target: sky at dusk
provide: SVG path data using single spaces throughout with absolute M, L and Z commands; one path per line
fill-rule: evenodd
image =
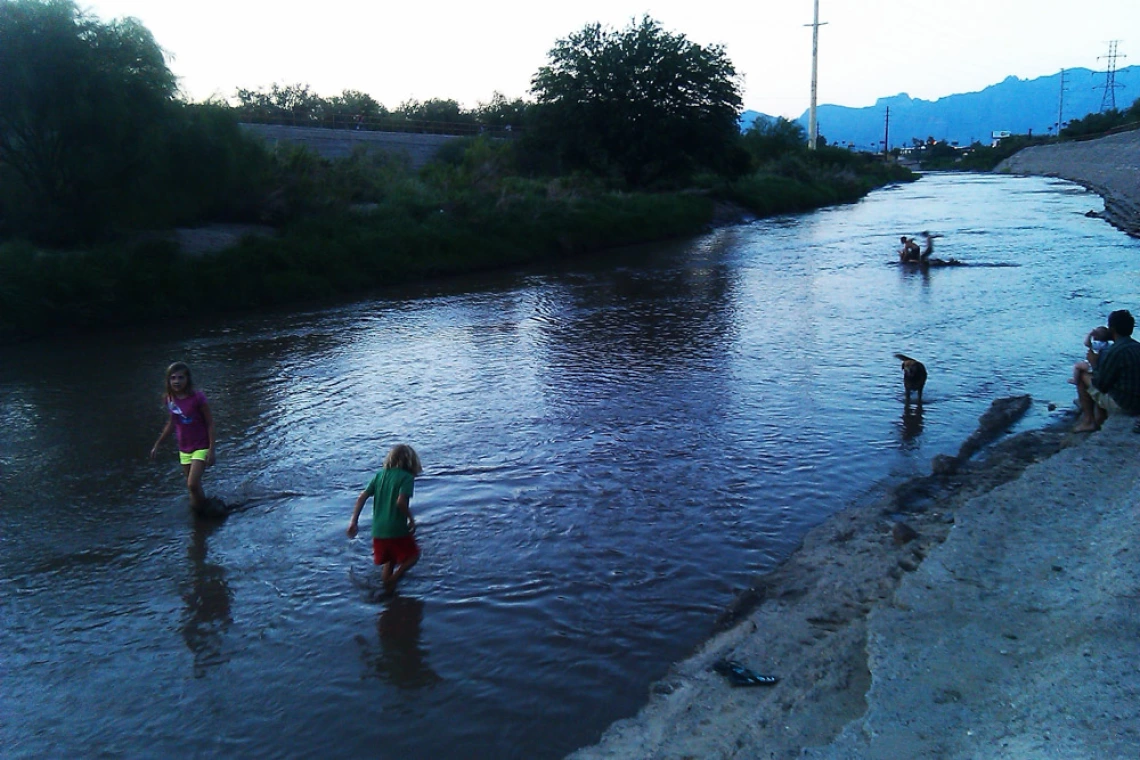
M 531 80 L 555 42 L 594 22 L 618 29 L 646 14 L 699 45 L 721 44 L 743 79 L 744 108 L 797 119 L 810 103 L 813 0 L 573 0 L 541 3 L 504 0 L 457 2 L 331 0 L 287 2 L 263 0 L 79 0 L 78 4 L 103 20 L 132 15 L 142 21 L 169 55 L 169 63 L 188 99 L 230 98 L 238 88 L 258 89 L 277 84 L 308 84 L 315 93 L 329 97 L 347 89 L 364 91 L 391 109 L 408 100 L 453 99 L 470 108 L 500 92 L 509 98 L 527 97 Z M 904 93 L 930 101 L 954 93 L 977 91 L 1010 75 L 1028 79 L 1055 74 L 1064 68 L 1106 69 L 1110 42 L 1117 39 L 1117 69 L 1140 62 L 1140 0 L 957 0 L 820 0 L 818 103 L 859 107 L 873 105 L 878 98 Z M 1121 92 L 1124 103 L 1131 103 L 1140 93 Z

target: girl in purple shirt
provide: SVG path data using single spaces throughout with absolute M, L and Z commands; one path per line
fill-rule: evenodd
M 191 508 L 197 512 L 203 512 L 208 504 L 202 485 L 202 477 L 204 470 L 215 463 L 215 434 L 213 420 L 205 394 L 195 389 L 189 368 L 185 363 L 177 362 L 168 367 L 165 374 L 164 404 L 169 413 L 166 423 L 150 454 L 152 460 L 156 458 L 159 447 L 173 430 L 176 434 L 180 460 L 187 483 Z

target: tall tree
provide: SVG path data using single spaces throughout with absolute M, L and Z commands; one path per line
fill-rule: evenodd
M 277 123 L 299 125 L 313 125 L 319 121 L 326 102 L 321 97 L 312 92 L 309 85 L 300 83 L 283 85 L 274 83 L 267 92 L 265 89 L 251 90 L 240 88 L 235 92 L 238 103 L 237 109 L 241 118 L 256 122 Z
M 745 132 L 742 141 L 743 146 L 753 157 L 756 162 L 763 163 L 790 153 L 797 153 L 804 150 L 807 142 L 807 132 L 802 126 L 783 117 L 772 119 L 757 118 Z
M 428 130 L 443 129 L 457 125 L 469 125 L 473 127 L 475 123 L 475 118 L 474 114 L 462 108 L 458 102 L 452 99 L 430 99 L 423 102 L 411 99 L 399 105 L 395 113 L 403 116 L 406 120 L 419 123 L 420 127 Z
M 146 171 L 148 151 L 161 140 L 162 125 L 176 94 L 176 79 L 166 65 L 163 52 L 146 28 L 131 18 L 104 23 L 81 11 L 72 0 L 0 0 L 0 172 L 6 216 L 16 210 L 38 222 L 34 231 L 64 238 L 93 238 L 124 215 L 123 199 L 137 192 Z
M 556 149 L 567 167 L 616 173 L 634 186 L 677 179 L 700 167 L 718 168 L 733 151 L 739 134 L 737 122 L 742 102 L 737 72 L 720 45 L 699 46 L 681 34 L 666 32 L 658 22 L 646 16 L 618 32 L 594 23 L 558 42 L 549 54 L 549 62 L 532 78 L 532 91 L 539 104 L 536 126 L 542 138 Z

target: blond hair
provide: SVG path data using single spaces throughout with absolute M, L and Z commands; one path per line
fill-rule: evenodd
M 383 465 L 384 469 L 402 469 L 414 475 L 422 474 L 422 468 L 420 460 L 416 452 L 411 446 L 404 444 L 397 444 L 391 448 L 385 458 Z

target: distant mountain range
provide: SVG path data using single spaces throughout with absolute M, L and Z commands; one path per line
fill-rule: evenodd
M 881 150 L 885 133 L 891 147 L 908 147 L 915 138 L 925 140 L 930 137 L 965 146 L 977 141 L 988 144 L 994 131 L 1006 131 L 1016 134 L 1046 134 L 1055 131 L 1059 113 L 1064 122 L 1101 111 L 1105 95 L 1107 74 L 1074 67 L 1054 75 L 1025 80 L 1011 76 L 978 92 L 950 95 L 931 101 L 911 98 L 906 93 L 882 98 L 873 106 L 858 108 L 821 104 L 817 108 L 819 132 L 829 143 L 864 150 Z M 1115 70 L 1115 106 L 1123 111 L 1140 97 L 1140 65 Z M 773 118 L 755 111 L 746 111 L 741 118 L 742 128 L 748 128 L 756 118 Z M 797 121 L 806 129 L 809 115 L 806 111 Z

